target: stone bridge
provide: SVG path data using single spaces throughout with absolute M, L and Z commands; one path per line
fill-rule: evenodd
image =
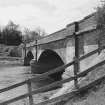
M 97 29 L 97 25 L 95 19 L 95 14 L 92 14 L 77 22 L 72 22 L 74 23 L 69 24 L 63 29 L 53 33 L 39 40 L 35 41 L 31 43 L 26 44 L 26 49 L 23 49 L 23 57 L 29 53 L 30 52 L 32 52 L 34 59 L 37 59 L 37 63 L 38 62 L 45 65 L 50 66 L 53 68 L 57 67 L 61 65 L 66 64 L 73 60 L 73 59 L 75 55 L 75 36 L 78 36 L 78 44 L 79 52 L 78 50 L 79 56 L 81 56 L 85 54 L 98 48 L 99 44 L 98 38 L 99 34 L 99 29 Z M 66 71 L 70 71 L 70 67 L 69 69 L 68 67 Z M 71 73 L 66 73 L 69 74 L 73 74 Z M 92 59 L 91 57 L 90 60 Z

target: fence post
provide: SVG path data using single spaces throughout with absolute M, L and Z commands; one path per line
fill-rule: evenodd
M 24 40 L 24 54 L 25 52 L 24 57 L 26 57 L 26 40 Z
M 28 64 L 26 62 L 26 55 L 27 57 L 26 52 L 26 40 L 24 40 L 24 65 Z
M 76 34 L 76 33 L 79 29 L 78 22 L 75 22 L 75 30 L 74 34 L 75 44 L 75 51 L 74 64 L 74 74 L 75 78 L 74 83 L 75 87 L 78 88 L 78 81 L 77 74 L 79 71 L 79 65 L 80 67 L 79 63 L 79 59 L 78 61 L 79 55 L 79 39 L 77 35 Z
M 37 61 L 37 52 L 38 54 L 37 49 L 37 39 L 36 41 L 36 46 L 35 47 L 36 53 L 35 58 L 36 56 L 36 63 Z
M 27 83 L 28 87 L 28 93 L 31 93 L 32 92 L 31 81 L 29 79 Z M 33 105 L 33 98 L 31 94 L 29 96 L 29 105 Z
M 77 58 L 75 56 L 74 59 L 74 75 L 75 77 L 74 82 L 75 88 L 79 89 L 77 88 L 79 88 L 78 85 L 78 81 L 77 74 L 79 70 L 79 62 Z

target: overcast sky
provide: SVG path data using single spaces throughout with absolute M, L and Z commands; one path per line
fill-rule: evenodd
M 40 26 L 40 27 L 44 28 L 47 33 L 51 33 L 63 28 L 68 24 L 74 21 L 81 19 L 85 16 L 95 11 L 94 7 L 95 8 L 98 5 L 100 0 L 0 0 L 0 25 L 6 25 L 10 19 L 11 20 L 15 23 L 18 24 L 20 24 L 21 27 L 27 27 L 31 29 L 35 29 L 35 28 Z

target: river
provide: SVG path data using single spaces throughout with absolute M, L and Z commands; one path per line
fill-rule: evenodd
M 30 67 L 17 65 L 13 66 L 15 65 L 7 65 L 3 64 L 2 66 L 0 63 L 0 89 L 7 87 L 12 85 L 23 81 L 29 79 L 27 78 L 31 78 L 35 76 L 31 74 L 31 72 Z M 2 102 L 13 98 L 19 96 L 28 92 L 28 90 L 27 85 L 22 85 L 24 86 L 21 86 L 17 88 L 1 93 L 0 94 L 0 102 Z M 44 94 L 39 93 L 38 95 L 34 95 L 34 99 L 35 103 L 39 102 L 45 99 L 42 97 L 51 96 L 49 95 L 53 94 L 53 90 L 52 92 L 42 93 Z M 18 103 L 12 104 L 10 105 L 28 105 L 27 103 L 27 99 L 23 99 L 22 101 L 21 99 L 21 104 L 18 100 Z M 47 82 L 45 81 L 43 82 L 44 84 L 52 82 L 47 80 Z M 34 86 L 36 86 L 34 83 L 33 88 L 37 88 Z
M 31 68 L 22 66 L 18 66 L 14 65 L 16 66 L 10 65 L 12 66 L 8 65 L 4 65 L 0 67 L 0 89 L 3 89 L 1 88 L 7 87 L 20 82 L 25 80 L 33 76 L 32 75 L 31 73 L 30 75 L 30 69 Z M 0 95 L 0 100 L 4 101 L 5 100 L 9 100 L 7 99 L 13 98 L 19 95 L 23 94 L 27 92 L 27 87 L 25 84 L 24 86 L 20 86 L 19 88 L 14 89 L 10 91 L 4 92 L 1 94 Z

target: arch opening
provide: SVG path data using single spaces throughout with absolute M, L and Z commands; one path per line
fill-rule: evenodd
M 31 60 L 34 58 L 34 57 L 31 51 L 28 51 L 27 56 L 28 59 Z
M 25 66 L 29 66 L 30 64 L 30 62 L 34 57 L 31 51 L 28 51 L 28 52 L 25 58 L 24 59 L 24 64 Z
M 60 56 L 55 52 L 51 50 L 47 49 L 48 50 L 43 51 L 39 58 L 37 62 L 37 68 L 36 69 L 37 73 L 41 74 L 49 71 L 50 70 L 51 70 L 58 67 L 59 66 L 63 65 L 64 63 Z M 56 81 L 61 80 L 62 79 L 62 75 L 64 71 L 63 69 L 62 71 L 49 75 L 49 77 Z

